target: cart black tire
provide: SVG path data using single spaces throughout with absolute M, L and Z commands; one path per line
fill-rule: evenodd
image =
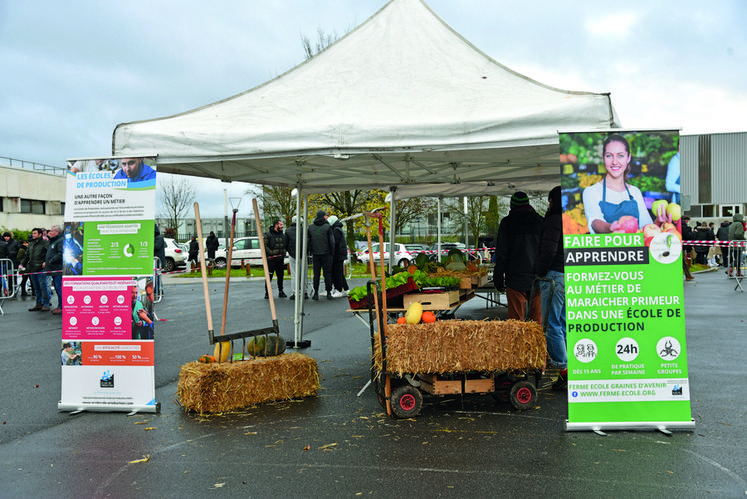
M 535 407 L 537 402 L 537 393 L 536 388 L 530 381 L 522 380 L 524 381 L 519 381 L 512 386 L 510 393 L 510 401 L 515 408 L 519 410 L 527 410 Z
M 423 398 L 421 393 L 418 389 L 408 385 L 402 385 L 393 390 L 390 399 L 392 411 L 397 418 L 408 418 L 415 417 L 421 410 L 423 402 Z
M 497 402 L 502 403 L 510 403 L 510 394 L 513 382 L 504 377 L 496 377 L 495 381 L 495 391 L 491 395 Z
M 382 375 L 376 377 L 373 383 L 374 389 L 376 393 L 378 401 L 382 408 L 386 409 L 386 403 L 385 388 L 381 378 Z

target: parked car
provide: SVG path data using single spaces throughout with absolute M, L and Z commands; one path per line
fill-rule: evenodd
M 175 240 L 171 238 L 164 238 L 166 262 L 164 262 L 163 271 L 166 272 L 171 272 L 177 269 L 186 268 L 187 253 L 185 253 Z
M 231 267 L 241 267 L 242 260 L 251 265 L 262 265 L 262 258 L 259 237 L 254 236 L 235 239 L 233 246 L 231 258 Z M 226 265 L 228 257 L 228 252 L 226 247 L 219 247 L 215 255 L 215 262 L 216 266 L 222 267 Z M 286 254 L 284 261 L 288 265 L 289 259 Z
M 400 267 L 404 267 L 410 264 L 416 257 L 417 253 L 408 251 L 404 244 L 395 244 L 395 250 L 394 263 Z M 358 260 L 363 263 L 368 263 L 370 259 L 367 248 L 366 249 L 357 253 Z M 377 243 L 372 245 L 373 255 L 373 261 L 376 262 L 380 261 L 379 243 Z M 384 258 L 386 262 L 389 258 L 390 243 L 384 243 Z
M 441 247 L 440 258 L 438 256 L 438 244 L 436 243 L 431 246 L 429 252 L 430 259 L 433 261 L 438 261 L 442 258 L 448 255 L 450 250 L 455 249 L 461 250 L 467 261 L 478 258 L 472 253 L 466 251 L 466 246 L 464 243 L 456 242 L 442 242 Z

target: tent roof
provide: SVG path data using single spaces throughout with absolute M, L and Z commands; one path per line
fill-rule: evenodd
M 542 190 L 558 183 L 558 130 L 602 130 L 618 126 L 609 95 L 561 90 L 537 82 L 508 69 L 475 48 L 440 19 L 422 0 L 392 0 L 364 23 L 314 57 L 263 85 L 213 104 L 166 118 L 119 124 L 113 134 L 113 155 L 158 154 L 159 171 L 236 181 L 299 187 L 308 192 L 365 188 L 384 188 L 404 184 L 452 184 L 483 182 L 508 187 L 529 182 Z

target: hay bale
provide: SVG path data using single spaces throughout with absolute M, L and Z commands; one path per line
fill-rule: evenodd
M 315 395 L 320 386 L 317 364 L 315 360 L 305 355 L 297 353 L 290 353 L 277 356 L 225 363 L 207 363 L 191 362 L 181 367 L 176 395 L 183 408 L 201 413 L 230 411 L 251 406 L 263 402 L 294 399 Z
M 408 373 L 424 373 L 437 374 L 472 371 L 486 372 L 542 369 L 545 363 L 546 347 L 544 332 L 538 323 L 513 320 L 501 321 L 463 321 L 453 320 L 414 325 L 404 324 L 388 325 L 386 341 L 387 371 L 401 375 Z M 375 365 L 381 370 L 381 354 L 377 340 L 373 356 Z

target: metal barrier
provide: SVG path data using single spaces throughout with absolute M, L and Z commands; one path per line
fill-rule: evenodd
M 11 259 L 4 258 L 0 260 L 0 315 L 4 315 L 4 312 L 2 308 L 3 300 L 14 298 L 16 295 L 19 279 L 20 276 L 16 275 L 15 268 Z
M 158 257 L 154 257 L 154 269 L 153 273 L 154 291 L 154 304 L 160 302 L 163 297 L 163 288 L 162 269 L 160 266 L 160 261 Z

